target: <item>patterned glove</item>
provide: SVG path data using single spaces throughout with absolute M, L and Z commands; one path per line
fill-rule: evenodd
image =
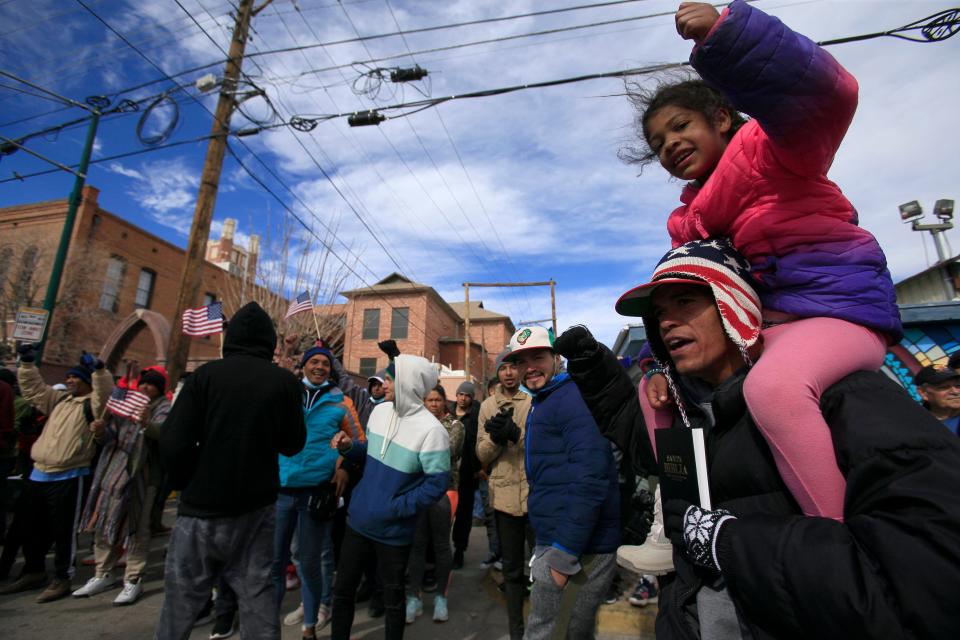
M 688 559 L 698 566 L 717 572 L 721 572 L 716 550 L 717 542 L 723 523 L 737 518 L 725 509 L 707 510 L 683 500 L 674 499 L 664 503 L 663 507 L 665 527 L 672 542 L 681 548 Z

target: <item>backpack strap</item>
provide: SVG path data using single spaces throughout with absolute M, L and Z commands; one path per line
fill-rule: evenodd
M 91 398 L 86 398 L 83 403 L 83 410 L 85 418 L 88 424 L 91 424 L 95 419 L 95 417 L 92 408 L 92 402 Z

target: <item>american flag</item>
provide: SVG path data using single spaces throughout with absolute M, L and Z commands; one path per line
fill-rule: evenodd
M 311 310 L 313 306 L 310 297 L 309 291 L 305 291 L 296 297 L 296 298 L 290 305 L 285 315 L 285 319 L 288 319 L 292 316 L 300 312 L 307 310 Z
M 210 335 L 222 332 L 223 328 L 223 314 L 221 302 L 215 302 L 207 306 L 195 309 L 188 309 L 184 311 L 182 319 L 182 330 L 184 334 L 197 337 Z
M 106 408 L 116 415 L 121 417 L 125 417 L 137 420 L 143 411 L 150 403 L 150 398 L 146 395 L 138 391 L 116 387 L 112 393 L 106 404 Z

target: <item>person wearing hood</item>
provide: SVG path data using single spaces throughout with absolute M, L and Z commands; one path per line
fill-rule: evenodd
M 173 489 L 181 490 L 177 520 L 171 535 L 165 563 L 165 595 L 155 639 L 186 639 L 217 580 L 221 575 L 237 595 L 241 621 L 252 638 L 280 638 L 278 609 L 272 582 L 273 549 L 279 472 L 278 454 L 292 456 L 303 449 L 306 438 L 301 384 L 292 373 L 271 363 L 277 339 L 271 318 L 256 302 L 249 302 L 232 317 L 225 332 L 222 359 L 203 364 L 185 381 L 161 433 L 160 452 Z
M 65 380 L 67 391 L 58 391 L 46 384 L 35 364 L 36 354 L 32 343 L 19 347 L 20 361 L 18 380 L 23 397 L 40 412 L 49 415 L 44 429 L 31 450 L 34 466 L 25 487 L 28 503 L 34 506 L 24 543 L 25 566 L 20 579 L 3 589 L 0 593 L 11 593 L 32 588 L 45 582 L 45 557 L 52 541 L 55 548 L 55 577 L 37 599 L 41 604 L 68 596 L 72 590 L 71 581 L 75 568 L 76 539 L 84 488 L 87 482 L 96 447 L 88 425 L 102 412 L 114 386 L 112 377 L 102 361 L 91 354 L 83 352 L 78 365 L 68 370 Z
M 169 383 L 166 371 L 162 366 L 144 368 L 137 381 L 128 381 L 127 388 L 134 387 L 149 398 L 149 402 L 137 419 L 108 412 L 105 418 L 96 420 L 89 426 L 94 438 L 102 447 L 82 521 L 84 530 L 94 532 L 95 575 L 81 588 L 73 592 L 73 597 L 90 597 L 113 587 L 116 583 L 113 571 L 126 543 L 126 565 L 121 593 L 112 601 L 116 605 L 131 605 L 138 600 L 142 592 L 142 580 L 146 565 L 151 535 L 149 523 L 153 504 L 160 482 L 157 446 L 162 427 L 172 405 L 165 395 Z
M 610 444 L 601 434 L 577 387 L 561 369 L 561 361 L 555 350 L 552 332 L 540 326 L 518 330 L 511 339 L 507 360 L 516 364 L 518 376 L 533 398 L 525 428 L 526 476 L 529 485 L 528 514 L 535 533 L 536 544 L 531 565 L 532 588 L 529 614 L 524 637 L 528 640 L 544 640 L 551 637 L 590 638 L 594 636 L 596 615 L 615 573 L 615 556 L 620 534 L 618 473 Z M 504 434 L 514 431 L 508 427 L 494 430 Z
M 319 342 L 303 354 L 300 361 L 303 378 L 302 407 L 307 430 L 305 447 L 294 456 L 279 455 L 280 489 L 277 501 L 277 526 L 275 535 L 273 577 L 278 607 L 286 594 L 285 571 L 290 559 L 290 546 L 296 531 L 298 543 L 298 554 L 302 601 L 292 618 L 302 617 L 303 638 L 316 638 L 316 632 L 329 622 L 332 600 L 334 561 L 332 530 L 337 504 L 348 484 L 348 472 L 341 467 L 342 457 L 327 445 L 335 433 L 342 431 L 360 443 L 366 438 L 352 402 L 338 386 L 340 377 L 334 366 L 335 356 L 327 346 Z
M 625 452 L 637 468 L 652 469 L 656 430 L 703 428 L 710 507 L 663 495 L 664 528 L 673 544 L 674 571 L 662 578 L 655 636 L 662 640 L 702 637 L 745 638 L 954 638 L 960 630 L 960 611 L 953 605 L 953 588 L 960 583 L 960 504 L 955 497 L 960 481 L 960 442 L 892 380 L 878 372 L 861 370 L 824 389 L 820 406 L 831 431 L 836 461 L 845 479 L 843 520 L 805 516 L 779 471 L 769 445 L 747 409 L 742 386 L 752 363 L 762 357 L 760 298 L 743 258 L 721 240 L 689 242 L 662 258 L 651 281 L 626 292 L 616 304 L 620 314 L 643 317 L 653 353 L 669 381 L 675 409 L 672 423 L 645 424 L 637 391 L 612 353 L 580 326 L 567 331 L 560 339 L 571 372 L 598 419 L 601 430 Z M 800 357 L 829 357 L 830 344 L 811 343 Z
M 450 446 L 446 429 L 424 405 L 424 397 L 438 382 L 437 367 L 422 357 L 398 354 L 387 368 L 384 384 L 386 401 L 376 406 L 368 424 L 366 443 L 353 441 L 345 432 L 336 433 L 329 446 L 339 450 L 347 459 L 365 463 L 363 476 L 356 488 L 348 511 L 348 524 L 342 547 L 334 592 L 331 639 L 348 640 L 354 617 L 355 598 L 367 558 L 374 554 L 384 591 L 385 619 L 385 637 L 389 640 L 403 638 L 405 624 L 404 603 L 404 576 L 416 526 L 418 513 L 434 505 L 447 491 L 450 480 Z

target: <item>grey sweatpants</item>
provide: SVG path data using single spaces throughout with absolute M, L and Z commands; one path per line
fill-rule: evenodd
M 235 591 L 238 602 L 241 622 L 241 639 L 280 640 L 280 628 L 272 572 L 275 519 L 275 506 L 271 505 L 238 517 L 208 519 L 179 516 L 172 532 L 165 565 L 164 599 L 154 640 L 183 640 L 189 637 L 197 616 L 210 596 L 211 590 L 220 577 Z
M 541 556 L 533 561 L 531 575 L 533 585 L 530 601 L 530 609 L 523 640 L 581 640 L 594 638 L 597 612 L 610 585 L 616 569 L 615 553 L 583 556 L 580 560 L 585 570 L 570 579 L 564 588 L 558 587 L 551 576 L 549 567 Z

